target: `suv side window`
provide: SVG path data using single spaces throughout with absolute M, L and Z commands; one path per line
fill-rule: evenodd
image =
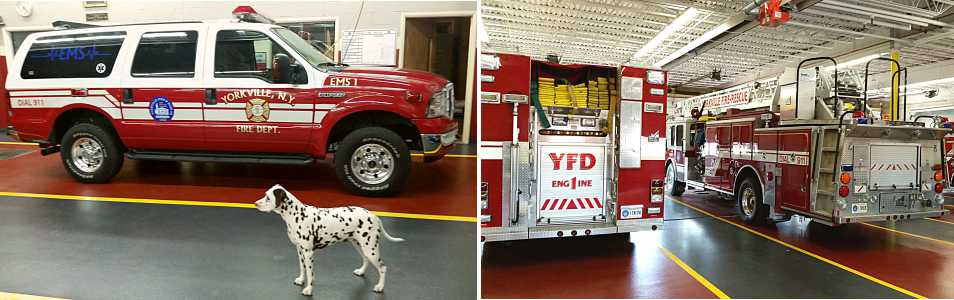
M 273 59 L 276 54 L 290 55 L 278 44 L 263 33 L 257 31 L 241 30 L 222 30 L 217 33 L 214 63 L 214 75 L 218 78 L 236 77 L 241 78 L 257 78 L 270 83 L 273 82 L 272 72 L 273 68 Z
M 21 77 L 25 79 L 70 78 L 107 78 L 111 73 L 126 34 L 123 30 L 115 32 L 105 32 L 51 36 L 39 38 L 34 41 L 26 55 L 21 72 Z
M 195 74 L 195 66 L 197 42 L 197 31 L 171 31 L 169 32 L 149 32 L 142 35 L 132 63 L 131 75 L 135 77 L 181 77 L 192 78 Z

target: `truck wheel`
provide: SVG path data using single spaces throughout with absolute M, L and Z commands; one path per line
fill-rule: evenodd
M 355 130 L 343 138 L 335 155 L 336 172 L 340 181 L 353 193 L 366 196 L 389 196 L 398 193 L 402 188 L 410 170 L 410 153 L 404 140 L 394 132 L 384 128 L 376 127 L 368 127 Z
M 685 183 L 676 180 L 676 172 L 674 164 L 670 164 L 666 170 L 665 185 L 665 189 L 666 193 L 672 196 L 680 196 L 684 193 L 685 189 Z
M 739 213 L 741 217 L 746 223 L 755 225 L 765 223 L 768 215 L 768 211 L 769 207 L 763 203 L 763 198 L 761 189 L 756 181 L 753 177 L 747 177 L 742 182 L 736 194 L 738 205 Z
M 105 183 L 109 181 L 118 173 L 124 161 L 119 143 L 114 135 L 100 126 L 89 123 L 77 123 L 66 131 L 61 142 L 61 158 L 67 172 L 80 182 L 89 183 Z

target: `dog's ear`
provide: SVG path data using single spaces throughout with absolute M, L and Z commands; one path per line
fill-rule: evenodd
M 275 202 L 276 208 L 278 208 L 282 206 L 286 201 L 287 197 L 286 192 L 283 188 L 277 188 L 273 190 L 273 198 Z

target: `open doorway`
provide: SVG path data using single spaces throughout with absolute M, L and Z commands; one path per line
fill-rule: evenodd
M 402 67 L 412 69 L 430 72 L 441 75 L 454 83 L 455 104 L 454 117 L 461 125 L 459 129 L 458 139 L 468 143 L 470 127 L 475 125 L 471 119 L 466 117 L 472 111 L 470 107 L 472 83 L 468 82 L 468 72 L 472 65 L 468 63 L 473 54 L 472 20 L 472 16 L 424 16 L 406 17 L 403 32 Z

